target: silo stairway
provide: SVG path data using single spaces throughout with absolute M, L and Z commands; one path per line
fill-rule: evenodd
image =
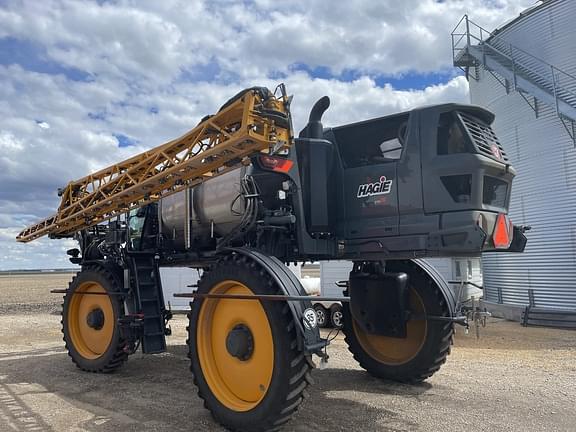
M 546 104 L 554 109 L 572 139 L 576 143 L 576 77 L 513 45 L 476 24 L 465 15 L 452 32 L 452 41 L 453 61 L 454 65 L 462 69 L 468 78 L 476 79 L 476 73 L 470 74 L 470 68 L 481 66 L 489 72 L 505 87 L 507 92 L 515 89 L 537 113 L 539 103 Z

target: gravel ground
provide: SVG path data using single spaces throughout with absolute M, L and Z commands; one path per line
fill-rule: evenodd
M 62 301 L 62 294 L 51 294 L 49 290 L 56 289 L 65 289 L 75 273 L 48 273 L 43 275 L 33 274 L 28 274 L 15 276 L 5 275 L 0 275 L 0 315 L 4 314 L 39 313 L 59 313 Z
M 536 328 L 522 328 L 516 323 L 492 319 L 479 340 L 458 330 L 453 352 L 445 366 L 424 385 L 408 386 L 374 379 L 357 367 L 340 335 L 329 348 L 330 360 L 328 370 L 314 370 L 316 385 L 311 388 L 310 398 L 285 431 L 463 431 L 576 431 L 576 362 L 576 332 Z M 185 317 L 179 314 L 172 323 L 174 334 L 169 340 L 169 352 L 154 356 L 133 355 L 124 368 L 111 375 L 85 374 L 76 369 L 66 355 L 61 338 L 58 311 L 61 295 L 48 294 L 49 289 L 65 287 L 71 275 L 50 275 L 39 277 L 26 276 L 0 279 L 0 431 L 210 431 L 220 431 L 198 398 L 189 373 L 185 342 Z

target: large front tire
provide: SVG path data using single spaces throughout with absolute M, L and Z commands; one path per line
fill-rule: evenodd
M 188 340 L 192 371 L 199 395 L 216 420 L 232 431 L 269 431 L 278 429 L 292 417 L 306 396 L 305 389 L 311 382 L 309 361 L 298 348 L 295 323 L 288 305 L 283 302 L 248 300 L 197 299 L 192 302 L 189 317 Z M 239 294 L 245 295 L 260 294 L 281 294 L 280 289 L 268 274 L 248 258 L 235 254 L 224 258 L 209 270 L 204 272 L 198 286 L 198 293 Z
M 440 290 L 426 275 L 414 271 L 409 273 L 410 295 L 410 310 L 415 319 L 410 319 L 407 323 L 407 338 L 399 338 L 370 334 L 363 331 L 353 318 L 348 303 L 343 306 L 345 340 L 351 353 L 361 366 L 372 375 L 379 378 L 414 384 L 422 382 L 437 372 L 445 361 L 450 352 L 453 333 L 453 323 L 444 321 L 436 321 L 423 319 L 424 315 L 441 316 L 449 316 L 449 309 L 445 299 Z M 409 272 L 408 268 L 400 267 L 394 270 Z
M 110 294 L 121 292 L 119 283 L 112 273 L 99 266 L 91 266 L 84 269 L 75 276 L 70 283 L 62 307 L 62 331 L 67 351 L 73 362 L 81 369 L 85 371 L 106 373 L 111 372 L 122 366 L 127 359 L 126 342 L 122 339 L 118 323 L 118 319 L 123 316 L 123 305 L 118 295 Z

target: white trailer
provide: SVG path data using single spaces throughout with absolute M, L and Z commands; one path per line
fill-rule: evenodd
M 328 261 L 317 264 L 320 270 L 310 270 L 310 264 L 303 276 L 301 265 L 289 265 L 290 269 L 299 277 L 307 293 L 312 296 L 312 302 L 317 313 L 319 325 L 326 327 L 332 326 L 337 327 L 342 325 L 341 303 L 337 302 L 316 301 L 313 296 L 334 297 L 339 297 L 343 295 L 344 288 L 337 285 L 338 282 L 348 280 L 349 274 L 352 268 L 352 261 Z M 194 269 L 184 268 L 160 268 L 165 302 L 166 306 L 177 312 L 189 310 L 189 299 L 172 297 L 174 293 L 189 292 L 193 289 L 188 286 L 197 284 L 201 274 Z M 480 258 L 457 258 L 433 258 L 428 260 L 442 275 L 448 281 L 468 281 L 482 287 L 482 270 Z M 480 298 L 483 291 L 471 285 L 450 284 L 457 295 L 461 291 L 461 301 L 465 301 L 473 297 Z M 313 273 L 311 277 L 308 273 Z
M 326 297 L 342 297 L 345 287 L 339 286 L 338 282 L 347 281 L 352 267 L 352 262 L 348 261 L 328 261 L 320 263 L 320 279 L 319 283 L 320 289 L 319 295 Z M 321 327 L 329 327 L 342 328 L 342 306 L 340 302 L 326 301 L 317 301 L 313 300 L 312 302 L 316 311 L 318 323 Z
M 188 285 L 196 285 L 200 277 L 201 273 L 194 269 L 183 267 L 161 267 L 160 272 L 165 304 L 166 308 L 176 312 L 182 312 L 190 310 L 189 303 L 191 299 L 187 298 L 179 298 L 172 296 L 176 293 L 185 293 L 190 292 L 194 289 Z
M 191 298 L 182 298 L 174 297 L 174 293 L 189 293 L 195 289 L 190 285 L 197 285 L 201 275 L 201 271 L 194 269 L 183 267 L 161 267 L 160 271 L 165 307 L 175 312 L 186 312 L 190 309 L 189 305 Z M 301 264 L 296 265 L 290 264 L 289 268 L 301 279 Z M 307 288 L 307 292 L 311 293 Z
M 471 297 L 481 298 L 483 291 L 475 286 L 482 286 L 482 273 L 481 258 L 459 257 L 452 258 L 433 258 L 427 259 L 439 272 L 450 284 L 456 295 L 460 295 L 460 302 L 468 301 Z M 352 265 L 351 261 L 328 261 L 320 263 L 319 295 L 325 297 L 339 297 L 343 295 L 344 288 L 337 283 L 348 280 Z M 331 326 L 338 327 L 342 326 L 342 305 L 338 302 L 312 301 L 316 310 L 319 324 L 325 327 Z M 467 284 L 461 285 L 462 281 L 474 283 L 474 285 Z
M 456 295 L 460 294 L 460 301 L 464 302 L 473 297 L 479 300 L 483 295 L 483 290 L 476 286 L 483 286 L 482 269 L 481 257 L 454 257 L 452 258 L 430 258 L 426 260 L 436 268 L 447 281 L 454 282 L 450 284 Z M 466 282 L 470 282 L 473 284 L 461 284 L 462 281 Z

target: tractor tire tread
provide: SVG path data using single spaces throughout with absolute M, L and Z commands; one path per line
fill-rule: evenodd
M 82 364 L 78 360 L 71 349 L 70 344 L 66 337 L 65 332 L 64 314 L 66 301 L 67 296 L 72 295 L 75 288 L 75 284 L 80 273 L 79 271 L 71 280 L 68 287 L 68 293 L 64 294 L 61 313 L 61 330 L 68 355 L 76 366 L 80 369 L 86 372 L 97 373 L 110 373 L 120 368 L 128 359 L 129 355 L 126 349 L 126 342 L 120 337 L 111 349 L 114 351 L 106 363 L 97 367 L 88 367 Z M 93 265 L 84 267 L 81 271 L 92 271 L 98 273 L 108 281 L 111 287 L 115 287 L 118 283 L 116 278 L 106 269 L 100 266 Z
M 367 354 L 363 352 L 357 352 L 352 348 L 353 344 L 352 337 L 349 332 L 355 331 L 349 326 L 344 325 L 343 331 L 348 349 L 353 355 L 358 364 L 374 377 L 386 379 L 406 384 L 420 384 L 437 372 L 446 361 L 449 354 L 450 354 L 454 331 L 452 323 L 446 323 L 440 330 L 439 343 L 436 348 L 434 353 L 428 356 L 430 360 L 424 366 L 412 370 L 410 374 L 400 375 L 388 375 L 384 376 L 373 370 L 367 362 Z M 447 305 L 444 297 L 440 289 L 428 279 L 428 285 L 427 289 L 433 290 L 437 303 L 443 310 L 448 311 Z
M 239 426 L 227 423 L 218 415 L 217 407 L 211 407 L 205 392 L 211 392 L 200 383 L 194 372 L 194 360 L 191 361 L 190 369 L 193 374 L 193 381 L 198 390 L 198 396 L 204 401 L 204 405 L 211 413 L 215 420 L 233 432 L 274 432 L 291 419 L 306 398 L 306 389 L 312 381 L 310 375 L 311 367 L 305 356 L 298 348 L 296 327 L 289 308 L 285 304 L 279 311 L 278 317 L 286 321 L 282 326 L 289 335 L 290 340 L 287 345 L 290 349 L 287 355 L 291 357 L 289 364 L 289 386 L 286 398 L 270 410 L 269 415 L 246 427 Z M 205 281 L 209 279 L 211 274 L 218 271 L 221 266 L 230 265 L 246 267 L 253 271 L 257 271 L 260 276 L 265 282 L 271 294 L 283 294 L 270 275 L 262 269 L 251 259 L 233 252 L 223 257 L 212 267 L 204 272 L 198 284 L 200 291 L 205 288 Z M 192 344 L 195 339 L 192 335 L 193 326 L 192 319 L 192 312 L 188 312 L 188 318 L 190 323 L 188 334 L 189 357 L 194 359 L 194 348 Z M 192 301 L 189 307 L 193 307 Z

